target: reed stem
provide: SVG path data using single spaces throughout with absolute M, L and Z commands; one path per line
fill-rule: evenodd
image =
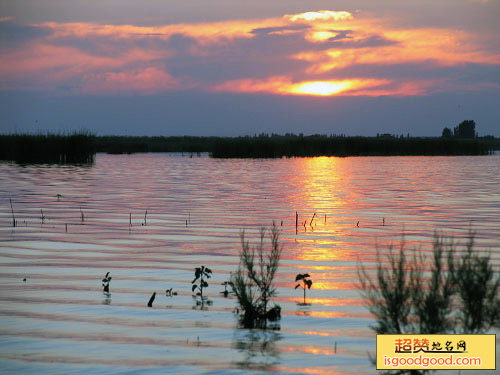
M 11 198 L 9 198 L 11 209 L 13 223 L 12 221 L 13 225 L 13 227 L 16 227 L 16 221 L 13 208 L 12 203 L 12 202 Z

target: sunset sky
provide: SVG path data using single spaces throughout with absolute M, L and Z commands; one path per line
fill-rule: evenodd
M 349 0 L 329 1 L 275 0 L 271 1 L 203 0 L 103 0 L 99 1 L 77 0 L 0 0 L 0 132 L 91 130 L 98 134 L 140 135 L 241 135 L 268 132 L 282 133 L 370 135 L 388 133 L 437 136 L 445 126 L 453 127 L 466 118 L 475 120 L 480 134 L 500 135 L 500 0 Z

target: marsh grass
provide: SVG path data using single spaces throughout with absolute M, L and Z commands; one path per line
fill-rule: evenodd
M 377 250 L 377 273 L 375 278 L 367 274 L 365 269 L 361 264 L 358 270 L 362 296 L 376 319 L 376 325 L 372 327 L 377 334 L 391 334 L 482 333 L 500 324 L 500 275 L 495 271 L 488 255 L 484 255 L 474 250 L 474 234 L 470 233 L 464 253 L 458 252 L 456 244 L 451 239 L 435 234 L 433 243 L 431 267 L 426 266 L 422 255 L 414 255 L 413 262 L 409 262 L 403 239 L 396 255 L 391 246 L 384 260 Z
M 431 265 L 426 267 L 424 255 L 415 254 L 410 262 L 402 239 L 398 252 L 394 252 L 391 245 L 385 258 L 377 249 L 377 272 L 374 279 L 361 264 L 358 270 L 362 296 L 376 320 L 376 324 L 371 328 L 378 334 L 448 334 L 457 333 L 472 334 L 483 333 L 500 324 L 500 275 L 495 271 L 488 255 L 484 255 L 474 250 L 474 234 L 470 232 L 465 252 L 460 253 L 452 239 L 435 234 L 433 244 Z M 401 370 L 397 374 L 425 374 L 426 370 Z
M 169 137 L 161 136 L 147 137 L 149 136 L 101 136 L 96 138 L 96 147 L 98 152 L 105 152 L 111 154 L 126 154 L 146 152 L 184 152 L 191 153 L 209 152 L 212 150 L 214 142 L 217 137 L 174 136 Z
M 14 212 L 12 203 L 12 199 L 10 197 L 9 200 L 11 209 L 12 221 L 12 226 L 15 227 L 16 227 L 17 223 Z
M 95 136 L 88 132 L 82 131 L 71 134 L 37 134 L 39 135 L 24 134 L 0 135 L 0 160 L 12 160 L 21 163 L 52 163 L 65 164 L 69 163 L 86 164 L 93 164 L 96 151 L 95 144 Z
M 204 151 L 216 158 L 267 158 L 329 156 L 404 155 L 485 155 L 498 148 L 500 141 L 495 138 L 481 138 L 467 139 L 432 137 L 427 138 L 386 136 L 376 137 L 356 137 L 317 135 L 306 136 L 291 134 L 282 135 L 276 134 L 267 134 L 239 137 L 206 137 L 184 136 L 159 137 L 136 136 L 96 136 L 84 131 L 71 134 L 20 134 L 0 135 L 0 160 L 13 160 L 20 163 L 68 163 L 89 164 L 94 162 L 95 152 L 103 152 L 111 154 L 126 154 L 150 152 L 179 152 L 199 155 Z
M 466 252 L 455 264 L 454 281 L 456 285 L 458 297 L 461 303 L 461 308 L 458 315 L 459 322 L 463 332 L 468 333 L 481 333 L 494 326 L 500 326 L 500 277 L 499 273 L 495 271 L 490 263 L 490 254 L 484 255 L 478 255 L 474 250 L 474 236 L 471 234 L 466 245 Z
M 490 145 L 479 139 L 418 138 L 386 137 L 354 137 L 314 135 L 310 136 L 297 136 L 292 134 L 283 136 L 279 135 L 264 135 L 253 137 L 220 138 L 215 141 L 211 156 L 217 158 L 271 158 L 294 157 L 333 156 L 368 156 L 391 155 L 486 155 L 490 153 L 491 149 Z
M 255 248 L 251 248 L 248 241 L 245 240 L 245 234 L 243 230 L 240 235 L 241 240 L 240 259 L 240 265 L 236 272 L 232 274 L 231 280 L 233 292 L 237 298 L 240 307 L 243 313 L 241 320 L 242 326 L 246 328 L 267 328 L 267 320 L 274 321 L 280 320 L 281 314 L 281 309 L 278 305 L 274 305 L 271 309 L 268 309 L 269 300 L 277 294 L 274 280 L 278 268 L 283 247 L 280 243 L 279 236 L 279 230 L 274 223 L 272 227 L 269 231 L 264 228 L 260 229 L 260 241 Z M 264 245 L 267 232 L 269 235 L 271 246 L 267 252 Z

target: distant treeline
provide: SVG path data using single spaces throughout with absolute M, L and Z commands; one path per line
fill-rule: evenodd
M 114 154 L 146 152 L 173 152 L 196 153 L 206 152 L 215 158 L 269 158 L 315 156 L 361 156 L 410 155 L 487 155 L 493 150 L 500 150 L 500 138 L 487 137 L 467 139 L 455 138 L 434 138 L 398 137 L 385 134 L 375 137 L 358 137 L 313 135 L 309 136 L 289 134 L 284 135 L 268 134 L 240 137 L 195 137 L 189 136 L 163 137 L 96 136 L 86 133 L 76 133 L 68 135 L 61 134 L 33 135 L 0 135 L 0 159 L 16 161 L 22 163 L 93 163 L 95 152 L 102 152 Z
M 68 163 L 83 164 L 93 163 L 96 151 L 96 145 L 95 136 L 86 132 L 80 132 L 72 134 L 44 134 L 32 135 L 24 134 L 0 135 L 0 160 L 12 160 L 21 163 L 55 163 L 64 164 Z

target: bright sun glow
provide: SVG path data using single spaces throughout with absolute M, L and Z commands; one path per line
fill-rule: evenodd
M 317 81 L 313 82 L 306 82 L 290 86 L 290 93 L 312 95 L 327 96 L 335 94 L 345 90 L 352 86 L 352 83 L 348 81 Z

